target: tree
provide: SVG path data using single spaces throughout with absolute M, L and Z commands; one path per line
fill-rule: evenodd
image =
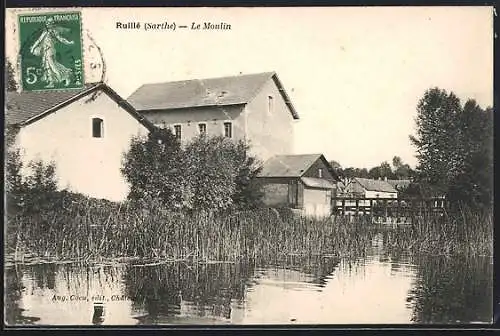
M 183 148 L 169 129 L 163 130 L 159 129 L 149 134 L 147 138 L 139 138 L 133 139 L 130 149 L 124 156 L 122 172 L 131 187 L 128 198 L 138 204 L 155 200 L 160 202 L 166 209 L 177 211 L 223 210 L 233 207 L 240 208 L 251 208 L 259 206 L 262 195 L 256 178 L 261 168 L 260 164 L 255 157 L 249 155 L 249 146 L 242 142 L 234 142 L 230 139 L 223 137 L 209 137 L 201 135 L 193 139 Z
M 429 186 L 434 190 L 434 194 L 446 195 L 449 200 L 456 204 L 463 203 L 475 208 L 491 207 L 492 201 L 493 149 L 493 111 L 489 108 L 483 111 L 474 100 L 467 101 L 462 108 L 459 100 L 453 92 L 448 93 L 444 90 L 433 88 L 425 92 L 417 107 L 416 128 L 416 136 L 409 136 L 417 150 L 419 183 Z
M 146 138 L 133 138 L 128 152 L 125 153 L 121 171 L 131 188 L 128 197 L 132 202 L 148 202 L 152 200 L 160 201 L 167 209 L 174 210 L 178 210 L 184 206 L 184 200 L 187 190 L 187 182 L 185 177 L 180 144 L 173 133 L 168 129 L 157 129 L 148 134 Z
M 192 197 L 189 203 L 192 210 L 224 210 L 232 207 L 240 209 L 254 208 L 262 205 L 261 201 L 262 195 L 258 181 L 257 176 L 261 170 L 261 166 L 257 159 L 249 154 L 249 146 L 243 141 L 235 142 L 228 138 L 220 136 L 208 137 L 203 135 L 194 139 L 186 146 L 185 157 L 188 163 L 186 172 L 189 178 Z
M 234 206 L 240 209 L 249 209 L 261 207 L 263 205 L 262 198 L 263 197 L 262 186 L 257 178 L 262 169 L 262 164 L 257 158 L 249 154 L 250 146 L 243 141 L 239 141 L 236 145 L 234 151 L 235 165 L 238 170 L 235 180 L 235 191 L 232 198 Z
M 192 140 L 187 146 L 185 150 L 185 172 L 188 178 L 191 195 L 188 202 L 190 209 L 195 211 L 211 209 L 216 210 L 221 210 L 229 208 L 232 204 L 232 197 L 236 189 L 236 185 L 235 180 L 237 175 L 237 171 L 231 156 L 232 143 L 230 139 L 222 137 L 217 137 L 209 138 L 202 135 Z
M 403 164 L 403 163 L 402 159 L 398 156 L 394 156 L 392 162 L 392 164 L 395 170 L 396 170 L 402 166 Z
M 468 204 L 475 208 L 486 207 L 490 207 L 493 195 L 493 110 L 490 108 L 484 110 L 473 100 L 468 100 L 465 104 L 459 120 L 461 135 L 460 152 L 462 156 L 462 163 L 456 177 L 450 182 L 449 191 L 449 198 L 452 200 L 459 200 Z
M 434 187 L 436 192 L 441 194 L 446 193 L 451 180 L 455 178 L 460 167 L 460 154 L 459 145 L 460 141 L 459 137 L 458 116 L 461 110 L 460 102 L 453 92 L 448 94 L 444 89 L 432 88 L 426 92 L 418 104 L 416 122 L 417 129 L 416 136 L 410 136 L 411 141 L 417 149 L 418 169 L 422 180 Z
M 14 73 L 14 68 L 11 62 L 7 59 L 6 58 L 5 71 L 5 85 L 6 89 L 8 92 L 17 91 L 18 87 L 17 81 L 16 81 Z
M 358 177 L 363 178 L 368 178 L 369 176 L 368 170 L 365 168 L 362 169 L 358 168 L 348 167 L 350 168 L 347 168 L 342 171 L 342 175 L 345 177 L 350 178 Z
M 398 156 L 394 156 L 392 161 L 394 178 L 400 180 L 404 180 L 412 178 L 414 174 L 413 170 L 411 168 L 408 164 L 403 163 L 402 159 Z
M 392 169 L 390 165 L 387 161 L 384 161 L 378 166 L 371 168 L 368 172 L 368 174 L 369 178 L 376 179 L 381 179 L 386 178 L 390 179 L 393 178 L 393 174 Z

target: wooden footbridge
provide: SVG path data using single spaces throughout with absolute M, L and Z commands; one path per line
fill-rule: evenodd
M 333 215 L 348 216 L 368 216 L 377 221 L 393 223 L 410 221 L 416 217 L 427 216 L 434 216 L 439 217 L 443 215 L 448 207 L 448 202 L 443 198 L 351 198 L 332 198 L 332 209 Z

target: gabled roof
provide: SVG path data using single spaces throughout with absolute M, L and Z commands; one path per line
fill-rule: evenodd
M 322 154 L 300 154 L 298 155 L 277 155 L 267 160 L 264 164 L 259 177 L 301 177 L 317 160 L 322 159 L 331 172 L 333 176 L 337 177 L 330 165 Z
M 370 191 L 374 191 L 387 192 L 395 193 L 398 191 L 392 187 L 387 181 L 380 180 L 376 180 L 364 178 L 355 178 L 356 181 L 365 189 Z
M 261 172 L 259 176 L 262 177 L 301 177 L 307 170 L 310 166 L 320 158 L 321 154 L 303 154 L 301 155 L 278 155 L 271 158 L 267 160 L 264 164 Z
M 278 88 L 294 119 L 298 119 L 299 117 L 289 98 L 275 72 L 267 72 L 263 73 L 225 77 L 198 79 L 150 84 L 144 84 L 129 96 L 128 100 L 136 110 L 143 112 L 154 110 L 163 110 L 215 106 L 240 105 L 249 103 L 258 93 L 262 87 L 268 80 L 273 79 Z
M 101 82 L 85 84 L 83 89 L 43 91 L 8 92 L 6 96 L 5 117 L 5 121 L 7 125 L 12 125 L 25 126 L 42 118 L 49 114 L 58 110 L 98 90 L 102 90 L 104 92 L 137 120 L 151 131 L 154 127 L 145 117 L 140 114 L 126 101 L 107 85 Z
M 328 180 L 319 178 L 305 177 L 301 177 L 301 180 L 306 186 L 314 188 L 329 189 L 334 189 L 336 188 L 335 184 Z
M 395 180 L 389 180 L 388 178 L 387 182 L 393 187 L 398 190 L 398 189 L 402 189 L 406 188 L 410 185 L 411 181 L 407 179 Z

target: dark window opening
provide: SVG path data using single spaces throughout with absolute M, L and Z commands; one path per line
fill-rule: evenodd
M 181 140 L 181 125 L 175 125 L 174 127 L 174 131 L 176 139 Z
M 199 129 L 199 133 L 203 135 L 206 134 L 206 124 L 204 123 L 202 123 L 198 125 Z
M 95 138 L 102 138 L 104 135 L 103 120 L 99 118 L 93 118 L 92 121 L 92 136 Z
M 225 122 L 224 125 L 224 136 L 230 138 L 232 137 L 232 126 L 231 122 Z
M 269 113 L 273 113 L 274 105 L 273 96 L 268 96 L 268 111 Z

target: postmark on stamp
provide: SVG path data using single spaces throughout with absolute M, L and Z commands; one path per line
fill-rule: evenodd
M 22 90 L 33 91 L 67 89 L 75 89 L 84 87 L 84 77 L 81 18 L 80 12 L 62 12 L 58 13 L 39 13 L 18 15 L 20 43 L 20 73 Z

